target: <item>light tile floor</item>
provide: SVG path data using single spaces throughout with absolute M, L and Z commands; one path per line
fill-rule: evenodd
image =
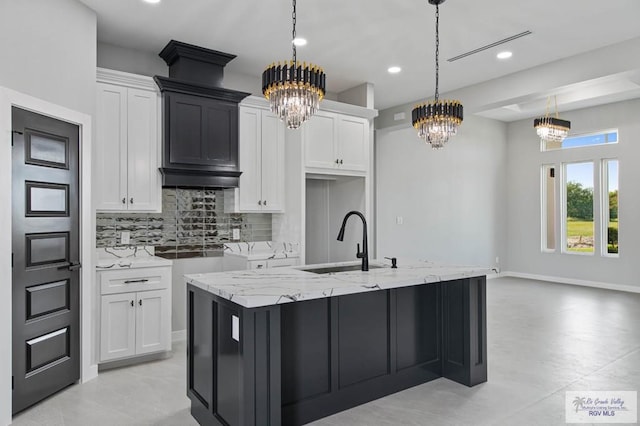
M 565 390 L 640 390 L 640 295 L 604 290 L 510 278 L 488 280 L 488 334 L 489 382 L 470 389 L 443 378 L 409 389 L 312 423 L 313 426 L 484 425 L 564 425 Z M 70 387 L 14 418 L 14 425 L 91 425 L 163 425 L 188 426 L 197 424 L 190 416 L 185 391 L 185 344 L 174 344 L 174 356 L 170 359 L 102 372 L 97 379 L 87 383 Z

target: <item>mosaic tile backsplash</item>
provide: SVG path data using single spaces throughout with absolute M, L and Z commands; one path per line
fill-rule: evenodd
M 162 188 L 162 213 L 98 213 L 96 219 L 96 244 L 98 248 L 120 246 L 120 232 L 130 231 L 130 246 L 154 246 L 156 255 L 169 259 L 197 257 L 223 256 L 224 243 L 232 241 L 232 229 L 240 229 L 240 241 L 270 241 L 272 236 L 271 214 L 229 214 L 224 212 L 224 194 L 223 190 L 199 189 L 184 189 Z

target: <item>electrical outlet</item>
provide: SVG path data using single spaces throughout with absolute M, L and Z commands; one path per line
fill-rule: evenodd
M 403 217 L 401 216 L 397 216 L 396 219 L 396 224 L 399 225 L 403 225 Z
M 240 238 L 240 229 L 238 228 L 234 228 L 232 231 L 232 239 L 235 240 L 239 240 Z
M 500 257 L 496 256 L 495 261 L 496 264 L 499 264 L 499 258 Z
M 121 245 L 129 245 L 130 241 L 130 232 L 128 231 L 122 231 L 120 237 L 121 237 L 120 240 Z

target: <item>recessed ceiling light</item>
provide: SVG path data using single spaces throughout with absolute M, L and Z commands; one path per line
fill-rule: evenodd
M 299 47 L 300 46 L 304 46 L 307 44 L 307 40 L 305 39 L 300 37 L 296 37 L 292 42 L 295 46 Z
M 147 3 L 154 4 L 160 3 L 161 0 L 142 0 Z
M 508 51 L 504 51 L 500 52 L 496 55 L 498 59 L 507 59 L 512 57 L 512 52 Z
M 397 66 L 393 66 L 388 68 L 388 72 L 391 74 L 395 74 L 401 72 L 401 67 Z

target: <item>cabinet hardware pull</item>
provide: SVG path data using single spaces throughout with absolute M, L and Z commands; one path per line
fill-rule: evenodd
M 70 271 L 74 271 L 80 269 L 81 267 L 81 263 L 78 261 L 71 261 L 73 262 L 69 262 L 63 265 L 58 267 L 58 270 L 62 270 L 66 269 Z
M 147 279 L 138 279 L 136 280 L 127 280 L 124 282 L 125 284 L 136 283 L 142 283 L 150 281 Z
M 122 200 L 122 204 L 126 204 L 126 198 L 123 197 Z
M 139 305 L 142 306 L 142 299 L 139 300 Z
M 340 164 L 342 165 L 343 164 L 343 160 L 341 158 L 340 160 Z
M 258 205 L 262 205 L 262 201 L 260 199 L 258 202 Z
M 134 202 L 134 200 L 132 196 L 130 199 L 130 203 L 133 204 Z
M 339 159 L 336 159 L 335 162 L 337 164 L 339 164 Z
M 263 202 L 264 207 L 265 206 L 267 205 L 267 201 L 265 199 Z
M 132 308 L 134 305 L 134 301 L 132 300 L 130 301 Z

